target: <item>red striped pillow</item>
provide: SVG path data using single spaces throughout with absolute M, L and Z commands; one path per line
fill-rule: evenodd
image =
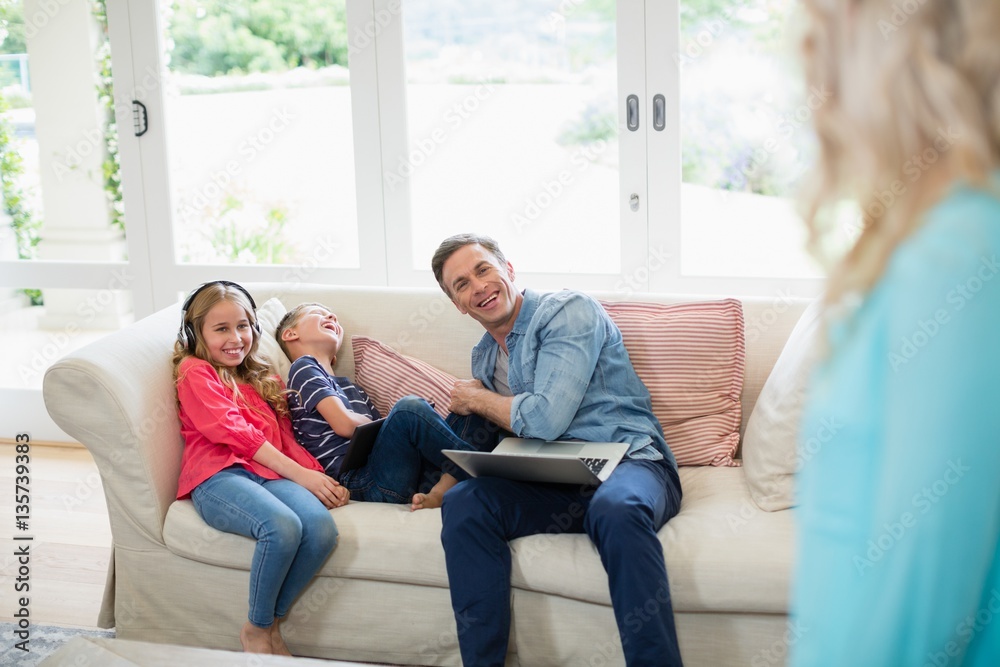
M 362 336 L 352 336 L 352 343 L 355 367 L 355 383 L 362 387 L 383 416 L 387 415 L 394 404 L 403 397 L 412 394 L 423 398 L 433 403 L 438 414 L 447 418 L 451 390 L 457 378 L 418 359 L 403 355 L 377 340 Z
M 741 418 L 741 395 L 745 364 L 744 320 L 741 302 L 735 299 L 717 301 L 668 304 L 625 302 L 601 302 L 622 333 L 624 342 L 634 367 L 651 394 L 653 411 L 663 427 L 667 442 L 680 465 L 734 466 L 740 463 L 733 458 L 738 447 Z

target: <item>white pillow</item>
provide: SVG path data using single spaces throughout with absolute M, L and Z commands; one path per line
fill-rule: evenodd
M 277 326 L 287 310 L 278 298 L 273 297 L 257 308 L 256 315 L 261 328 L 261 334 L 259 346 L 259 352 L 271 365 L 286 383 L 291 363 L 278 344 L 275 335 Z
M 811 369 L 821 349 L 822 313 L 822 302 L 818 299 L 804 311 L 792 332 L 762 389 L 746 426 L 742 451 L 744 471 L 751 495 L 756 504 L 765 511 L 778 511 L 794 506 L 794 476 L 797 471 L 799 424 L 806 396 Z

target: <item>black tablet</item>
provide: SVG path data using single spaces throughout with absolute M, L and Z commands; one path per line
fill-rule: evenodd
M 340 471 L 342 473 L 365 466 L 385 419 L 385 417 L 377 420 L 357 426 L 347 448 Z

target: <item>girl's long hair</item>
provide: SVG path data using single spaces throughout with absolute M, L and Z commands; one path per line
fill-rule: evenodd
M 194 356 L 210 363 L 216 370 L 221 380 L 233 390 L 236 400 L 240 397 L 239 384 L 247 384 L 269 404 L 279 416 L 288 417 L 289 413 L 285 397 L 285 390 L 276 376 L 276 372 L 259 353 L 259 333 L 256 326 L 256 314 L 246 295 L 236 288 L 219 283 L 207 287 L 197 294 L 185 313 L 184 324 L 190 324 L 194 331 L 195 347 Z M 245 311 L 251 324 L 252 338 L 251 349 L 238 367 L 232 368 L 217 363 L 211 358 L 202 335 L 202 326 L 207 315 L 214 306 L 223 301 L 235 303 Z M 173 372 L 175 383 L 178 378 L 180 362 L 192 353 L 178 341 L 173 354 Z
M 812 90 L 822 92 L 827 100 L 815 110 L 814 123 L 819 141 L 819 157 L 803 197 L 803 214 L 810 230 L 810 250 L 827 266 L 834 226 L 833 211 L 843 198 L 858 201 L 863 213 L 863 225 L 855 245 L 830 273 L 826 303 L 835 303 L 848 294 L 864 294 L 877 282 L 895 248 L 920 225 L 924 212 L 944 194 L 947 186 L 957 180 L 985 188 L 1000 155 L 1000 8 L 998 0 L 924 0 L 908 3 L 897 0 L 804 0 L 806 23 L 802 45 L 807 82 Z

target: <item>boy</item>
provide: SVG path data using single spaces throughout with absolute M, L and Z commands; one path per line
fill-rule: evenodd
M 441 470 L 449 470 L 463 480 L 468 477 L 440 452 L 444 449 L 474 449 L 471 445 L 459 438 L 424 399 L 409 395 L 397 402 L 388 415 L 365 466 L 342 473 L 341 464 L 356 426 L 379 418 L 380 414 L 362 388 L 355 386 L 348 378 L 335 376 L 333 368 L 345 334 L 335 314 L 320 303 L 304 303 L 292 309 L 283 317 L 276 330 L 276 337 L 281 348 L 292 361 L 288 383 L 288 402 L 296 438 L 323 465 L 326 472 L 348 489 L 355 500 L 400 503 L 410 502 L 410 510 L 440 507 L 445 492 L 457 483 L 458 479 L 446 471 L 426 493 L 418 492 L 421 481 Z

